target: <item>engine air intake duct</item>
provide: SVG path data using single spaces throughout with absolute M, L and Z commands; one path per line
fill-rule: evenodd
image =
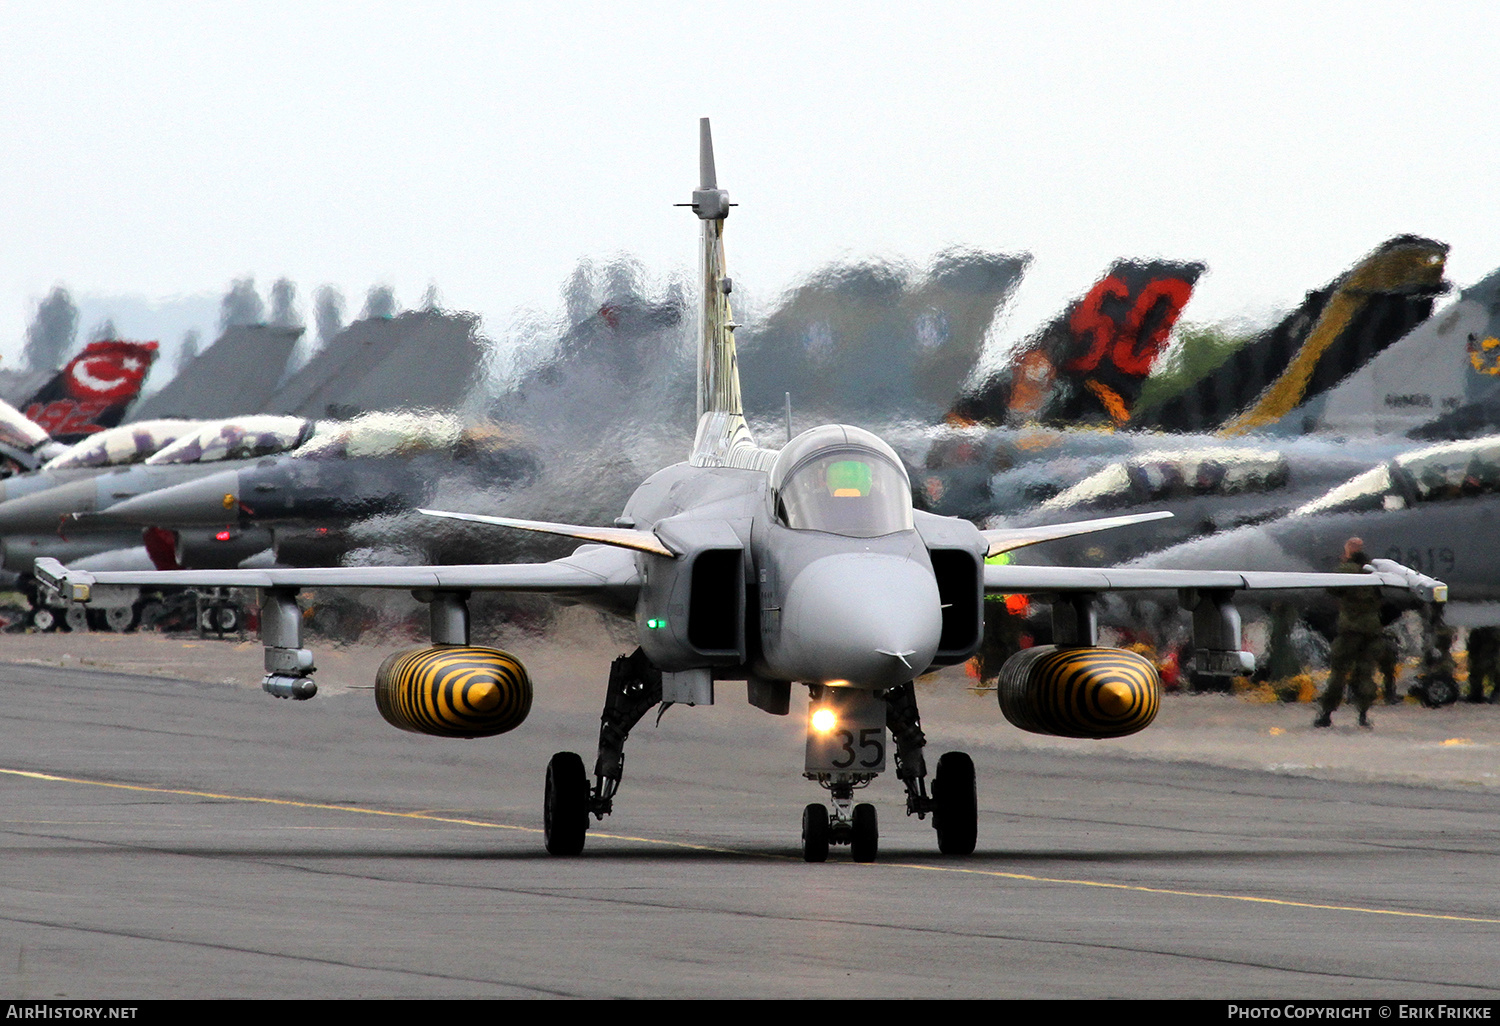
M 1039 646 L 1021 651 L 1006 661 L 999 674 L 998 697 L 1003 715 L 1014 725 L 1028 732 L 1074 738 L 1104 739 L 1126 736 L 1147 727 L 1155 718 L 1161 702 L 1161 683 L 1154 664 L 1136 653 L 1116 648 Z
M 375 690 L 377 705 L 383 718 L 398 729 L 442 737 L 473 738 L 494 736 L 509 731 L 521 724 L 529 713 L 533 695 L 530 679 L 522 663 L 507 652 L 488 648 L 453 645 L 438 645 L 395 653 L 386 659 L 377 672 Z

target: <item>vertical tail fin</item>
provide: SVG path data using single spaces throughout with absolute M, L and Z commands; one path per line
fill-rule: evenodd
M 126 410 L 139 394 L 147 374 L 157 356 L 158 342 L 132 342 L 112 339 L 91 342 L 23 405 L 25 414 L 60 442 L 73 443 L 93 433 L 117 426 L 123 421 Z
M 1159 260 L 1118 260 L 1089 291 L 1022 344 L 1006 366 L 957 401 L 950 413 L 949 420 L 1020 424 L 1034 419 L 1063 426 L 1093 423 L 1116 426 L 1130 421 L 1144 384 L 1205 267 L 1203 263 Z
M 697 406 L 698 425 L 690 462 L 697 466 L 733 466 L 748 469 L 767 469 L 774 454 L 758 448 L 744 419 L 729 297 L 732 291 L 732 281 L 726 274 L 722 231 L 731 205 L 726 190 L 718 189 L 709 118 L 700 118 L 700 188 L 693 192 L 690 207 L 703 222 L 700 273 L 701 303 L 698 348 Z

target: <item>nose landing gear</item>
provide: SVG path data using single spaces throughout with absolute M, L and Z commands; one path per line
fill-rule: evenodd
M 834 788 L 833 810 L 815 802 L 805 807 L 802 820 L 802 853 L 805 862 L 825 862 L 832 845 L 850 845 L 851 860 L 858 862 L 875 862 L 878 852 L 878 820 L 876 807 L 868 802 L 852 805 L 851 788 Z
M 977 844 L 977 794 L 973 761 L 965 752 L 947 752 L 939 759 L 930 795 L 926 783 L 925 744 L 912 685 L 907 683 L 878 694 L 845 687 L 811 686 L 805 776 L 831 791 L 830 807 L 808 804 L 802 817 L 802 851 L 805 862 L 826 862 L 830 845 L 849 844 L 853 862 L 874 862 L 878 854 L 878 819 L 875 807 L 867 803 L 853 804 L 853 790 L 866 785 L 885 769 L 887 727 L 894 743 L 896 771 L 907 792 L 907 813 L 925 819 L 931 812 L 941 854 L 961 856 L 972 854 Z

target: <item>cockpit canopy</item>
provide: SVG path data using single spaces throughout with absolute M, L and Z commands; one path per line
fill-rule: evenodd
M 189 463 L 204 463 L 228 460 L 254 459 L 294 449 L 312 435 L 313 423 L 300 417 L 268 415 L 250 415 L 207 425 L 202 430 L 186 435 L 167 446 L 145 461 L 149 465 Z
M 1304 516 L 1317 514 L 1405 509 L 1414 504 L 1452 500 L 1500 492 L 1500 439 L 1487 437 L 1442 444 L 1408 453 L 1366 471 L 1297 510 L 1294 515 Z
M 201 421 L 177 420 L 138 421 L 94 434 L 71 447 L 43 466 L 44 471 L 130 465 L 141 462 L 185 434 L 195 432 L 205 424 Z
M 850 426 L 828 425 L 802 433 L 781 450 L 771 471 L 770 482 L 777 519 L 792 529 L 818 531 L 859 538 L 875 537 L 914 528 L 909 478 L 894 450 L 871 432 Z
M 1248 492 L 1263 492 L 1285 487 L 1289 479 L 1289 463 L 1284 455 L 1275 451 L 1218 448 L 1193 451 L 1143 453 L 1111 464 L 1043 503 L 1041 510 L 1105 510 L 1146 503 L 1172 501 L 1205 496 L 1226 497 Z
M 0 443 L 28 452 L 36 449 L 48 441 L 49 437 L 46 431 L 8 404 L 0 401 Z
M 366 413 L 347 421 L 320 423 L 314 436 L 296 452 L 296 457 L 316 459 L 409 456 L 427 452 L 452 450 L 464 435 L 464 423 L 453 415 L 431 412 L 390 411 Z

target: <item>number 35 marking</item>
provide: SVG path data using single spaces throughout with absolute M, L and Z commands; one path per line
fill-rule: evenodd
M 840 750 L 846 754 L 847 758 L 834 758 L 829 762 L 834 769 L 846 770 L 854 768 L 857 760 L 859 770 L 876 770 L 883 765 L 885 760 L 884 737 L 884 729 L 879 727 L 860 729 L 857 744 L 855 734 L 847 729 L 838 731 L 836 737 L 840 743 Z

